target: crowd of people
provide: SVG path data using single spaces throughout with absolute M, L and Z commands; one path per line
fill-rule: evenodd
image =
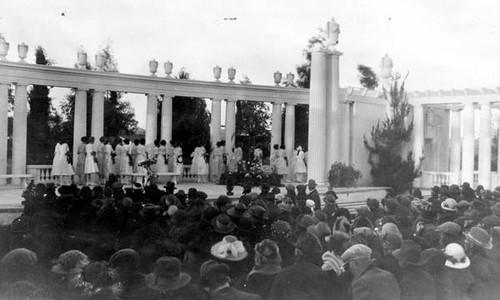
M 329 190 L 321 200 L 313 179 L 306 185 L 287 185 L 284 189 L 262 184 L 260 193 L 251 192 L 232 200 L 223 195 L 209 202 L 206 193 L 192 188 L 185 192 L 169 181 L 163 190 L 154 184 L 144 187 L 137 183 L 133 187 L 124 188 L 117 177 L 111 175 L 104 187 L 64 185 L 56 189 L 54 184 L 31 184 L 23 194 L 24 213 L 3 231 L 3 257 L 0 263 L 0 299 L 330 299 L 497 299 L 500 291 L 500 186 L 491 192 L 480 188 L 473 190 L 469 184 L 433 187 L 431 196 L 424 198 L 418 189 L 407 195 L 396 195 L 390 190 L 382 201 L 370 198 L 353 213 L 338 205 L 336 192 Z
M 51 173 L 60 186 L 73 180 L 78 184 L 103 184 L 111 174 L 126 176 L 136 173 L 146 173 L 146 169 L 140 163 L 150 159 L 156 161 L 151 167 L 153 172 L 161 174 L 175 174 L 169 179 L 176 184 L 183 173 L 183 157 L 182 142 L 155 140 L 153 144 L 147 145 L 145 139 L 136 139 L 132 141 L 126 138 L 121 139 L 115 144 L 112 139 L 103 136 L 96 142 L 94 137 L 82 137 L 81 142 L 77 147 L 77 160 L 73 165 L 71 152 L 67 143 L 62 141 L 57 143 L 55 147 Z M 209 153 L 202 141 L 191 154 L 191 174 L 196 176 L 198 183 L 213 182 L 219 182 L 223 173 L 228 172 L 237 172 L 243 161 L 243 149 L 238 145 L 229 151 L 225 148 L 226 142 L 222 140 L 217 142 L 215 148 Z M 297 147 L 291 158 L 287 158 L 287 153 L 284 145 L 274 145 L 269 159 L 271 171 L 278 173 L 283 181 L 295 181 L 301 183 L 305 182 L 307 169 L 306 164 L 307 157 L 301 146 Z M 263 151 L 259 148 L 254 148 L 251 157 L 263 164 Z

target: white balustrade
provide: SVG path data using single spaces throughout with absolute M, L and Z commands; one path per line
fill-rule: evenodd
M 51 182 L 56 182 L 56 181 L 52 176 L 51 174 L 52 170 L 52 165 L 27 165 L 27 174 L 32 174 L 35 184 L 39 183 L 43 183 L 43 184 Z

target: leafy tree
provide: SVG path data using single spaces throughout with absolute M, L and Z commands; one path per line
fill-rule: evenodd
M 53 154 L 53 146 L 57 141 L 56 136 L 52 131 L 53 123 L 56 113 L 51 104 L 51 99 L 49 96 L 50 89 L 46 86 L 40 85 L 33 85 L 28 94 L 29 111 L 27 121 L 27 164 L 50 164 Z M 43 65 L 51 65 L 53 62 L 47 56 L 45 49 L 39 45 L 35 51 L 35 56 L 36 64 Z
M 269 106 L 262 102 L 252 101 L 237 101 L 236 108 L 237 106 L 236 121 L 236 143 L 239 143 L 244 150 L 250 151 L 252 147 L 257 147 L 263 150 L 265 157 L 269 155 L 269 147 L 271 139 L 270 128 L 270 117 Z
M 173 111 L 172 130 L 172 140 L 182 142 L 183 154 L 186 163 L 191 159 L 190 156 L 194 149 L 202 143 L 206 145 L 207 152 L 210 150 L 210 117 L 205 100 L 200 98 L 184 97 L 174 97 L 172 107 Z M 183 67 L 178 74 L 178 79 L 188 80 L 190 79 L 190 75 Z
M 124 136 L 132 134 L 137 130 L 137 122 L 135 119 L 134 109 L 131 107 L 130 102 L 122 100 L 122 93 L 115 91 L 107 91 L 105 95 L 104 108 L 104 117 L 106 124 L 104 128 L 104 135 L 110 137 Z M 61 121 L 59 129 L 61 134 L 68 141 L 72 141 L 73 132 L 75 101 L 76 90 L 72 90 L 67 96 L 61 105 L 64 121 Z M 118 64 L 112 53 L 111 45 L 107 45 L 103 50 L 105 57 L 105 62 L 103 68 L 103 72 L 118 72 Z M 90 91 L 87 94 L 87 133 L 88 135 L 91 131 L 92 96 L 94 92 Z M 90 70 L 94 68 L 88 62 L 86 68 Z
M 358 68 L 360 84 L 364 87 L 368 89 L 375 89 L 378 85 L 378 80 L 377 76 L 373 70 L 369 67 L 361 64 L 358 64 L 357 70 Z
M 413 122 L 406 122 L 411 111 L 404 88 L 405 80 L 399 86 L 397 78 L 389 91 L 385 91 L 385 98 L 388 100 L 393 111 L 392 116 L 387 116 L 382 123 L 379 121 L 376 126 L 372 127 L 371 136 L 372 144 L 364 137 L 364 143 L 369 152 L 368 161 L 372 167 L 371 172 L 376 186 L 390 186 L 398 193 L 410 189 L 414 179 L 420 176 L 421 172 L 417 167 L 413 158 L 413 153 L 409 152 L 405 160 L 401 154 L 406 143 L 410 141 L 413 128 Z

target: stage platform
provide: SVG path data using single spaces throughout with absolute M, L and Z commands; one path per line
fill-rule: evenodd
M 355 207 L 363 206 L 367 198 L 373 198 L 380 199 L 385 196 L 385 188 L 381 187 L 359 187 L 355 188 L 334 188 L 339 198 L 337 202 L 341 207 L 345 207 L 353 211 Z M 23 189 L 13 186 L 4 186 L 0 188 L 0 225 L 7 225 L 22 213 L 22 196 Z M 211 183 L 199 183 L 187 182 L 178 184 L 176 191 L 181 189 L 187 192 L 190 187 L 207 193 L 209 200 L 215 200 L 221 195 L 226 195 L 226 185 L 218 185 Z M 233 191 L 234 195 L 229 198 L 236 200 L 242 195 L 243 188 L 239 186 L 235 186 Z M 320 195 L 324 195 L 328 189 L 326 186 L 318 186 L 317 189 Z M 254 187 L 251 192 L 260 193 L 260 188 Z M 285 188 L 280 186 L 281 193 L 285 193 Z M 291 183 L 297 186 L 298 183 Z

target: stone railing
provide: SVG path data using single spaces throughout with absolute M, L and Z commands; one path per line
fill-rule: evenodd
M 35 184 L 41 183 L 58 182 L 52 175 L 52 165 L 27 165 L 27 174 L 32 174 Z M 184 165 L 182 177 L 180 181 L 185 182 L 196 181 L 196 176 L 191 174 L 191 165 Z

